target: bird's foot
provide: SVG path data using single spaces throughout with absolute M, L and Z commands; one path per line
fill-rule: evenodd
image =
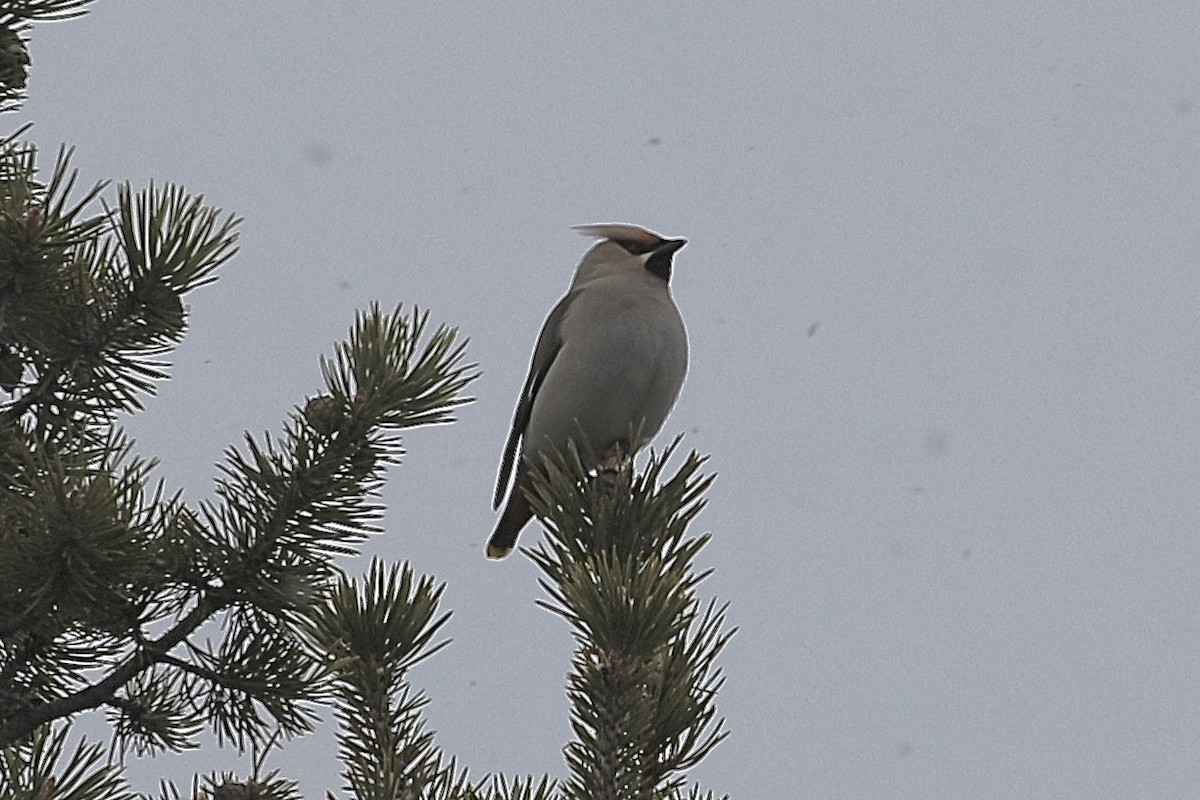
M 613 443 L 608 449 L 600 461 L 597 468 L 598 472 L 602 474 L 607 473 L 615 474 L 620 472 L 631 464 L 632 460 L 627 452 L 623 443 L 618 441 Z

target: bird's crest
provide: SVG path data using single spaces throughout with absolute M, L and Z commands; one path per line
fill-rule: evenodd
M 584 236 L 603 239 L 607 239 L 626 246 L 631 245 L 630 252 L 638 252 L 647 251 L 656 247 L 664 241 L 663 237 L 652 231 L 635 225 L 616 223 L 602 223 L 572 226 L 572 229 Z

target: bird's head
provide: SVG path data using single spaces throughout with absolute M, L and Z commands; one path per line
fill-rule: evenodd
M 584 255 L 575 275 L 571 288 L 575 289 L 592 280 L 625 271 L 644 269 L 667 283 L 671 277 L 673 255 L 686 244 L 686 239 L 669 239 L 642 227 L 627 224 L 609 223 L 573 226 L 573 229 L 582 235 L 602 240 Z

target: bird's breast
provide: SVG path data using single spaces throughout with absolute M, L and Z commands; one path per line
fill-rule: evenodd
M 535 398 L 525 439 L 527 455 L 551 447 L 564 450 L 569 439 L 586 438 L 586 446 L 599 455 L 614 441 L 627 439 L 631 430 L 640 431 L 639 447 L 660 429 L 677 397 L 687 369 L 687 336 L 678 312 L 667 293 L 649 297 L 643 292 L 610 291 L 578 297 L 562 324 L 562 344 Z

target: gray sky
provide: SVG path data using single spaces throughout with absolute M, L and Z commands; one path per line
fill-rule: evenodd
M 440 745 L 474 771 L 564 774 L 560 749 L 569 736 L 563 678 L 572 647 L 565 624 L 536 607 L 536 571 L 527 560 L 484 561 L 494 472 L 535 335 L 588 243 L 566 229 L 577 222 L 628 221 L 691 240 L 676 260 L 675 295 L 690 329 L 693 368 L 660 442 L 680 431 L 720 475 L 697 525 L 714 536 L 701 561 L 717 570 L 702 588 L 731 602 L 730 621 L 741 629 L 722 661 L 728 681 L 718 700 L 733 734 L 693 776 L 737 798 L 1190 798 L 1200 784 L 1200 407 L 1197 403 L 1200 236 L 1200 5 L 1183 3 L 906 3 L 721 4 L 448 4 L 100 1 L 87 18 L 35 30 L 29 118 L 48 165 L 58 142 L 74 143 L 83 177 L 177 182 L 245 218 L 241 253 L 216 285 L 191 295 L 192 330 L 160 395 L 132 425 L 143 453 L 162 456 L 162 474 L 194 501 L 210 493 L 215 463 L 243 431 L 279 431 L 285 411 L 319 388 L 318 361 L 370 301 L 417 303 L 472 338 L 470 355 L 485 371 L 459 423 L 408 437 L 408 459 L 388 480 L 386 531 L 368 549 L 446 580 L 454 645 L 416 671 Z M 338 785 L 328 728 L 271 761 L 314 795 Z M 134 766 L 143 786 L 223 763 L 210 754 Z

